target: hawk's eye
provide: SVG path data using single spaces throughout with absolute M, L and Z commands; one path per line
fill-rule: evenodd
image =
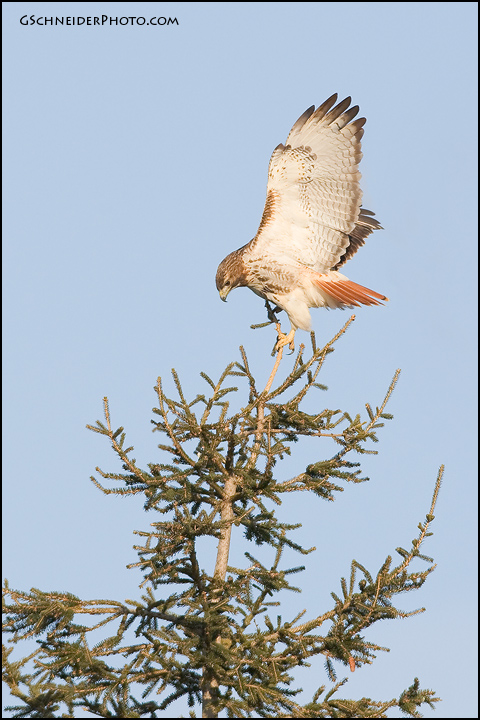
M 230 281 L 228 280 L 225 281 L 225 286 L 229 286 L 230 285 Z

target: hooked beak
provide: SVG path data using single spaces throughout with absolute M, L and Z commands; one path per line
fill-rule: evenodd
M 219 295 L 222 301 L 226 302 L 227 295 L 228 295 L 231 289 L 231 287 L 227 286 L 225 286 L 221 288 L 219 292 Z

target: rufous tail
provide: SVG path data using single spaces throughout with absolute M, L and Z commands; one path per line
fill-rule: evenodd
M 351 306 L 370 305 L 379 305 L 384 303 L 381 301 L 388 301 L 387 297 L 343 277 L 337 279 L 335 276 L 327 274 L 317 274 L 314 282 L 321 290 L 329 295 L 335 300 L 340 303 Z

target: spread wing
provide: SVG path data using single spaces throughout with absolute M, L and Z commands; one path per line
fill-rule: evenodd
M 316 109 L 312 106 L 299 118 L 292 128 L 285 145 L 281 144 L 273 151 L 269 166 L 266 204 L 258 232 L 251 244 L 257 254 L 269 253 L 298 261 L 320 272 L 338 268 L 355 253 L 372 230 L 380 226 L 369 211 L 361 209 L 362 193 L 359 184 L 361 176 L 358 166 L 362 156 L 361 143 L 365 118 L 354 119 L 358 112 L 358 106 L 350 107 L 350 96 L 336 105 L 336 93 Z

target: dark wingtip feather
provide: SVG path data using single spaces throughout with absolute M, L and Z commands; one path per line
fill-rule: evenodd
M 295 132 L 299 131 L 315 111 L 315 107 L 316 106 L 312 105 L 300 116 L 294 124 L 290 132 Z

